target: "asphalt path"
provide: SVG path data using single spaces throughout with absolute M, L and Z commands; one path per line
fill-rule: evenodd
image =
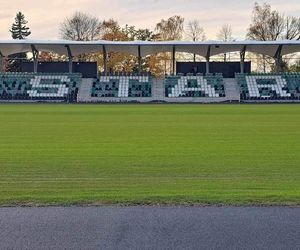
M 0 208 L 0 249 L 128 249 L 223 249 L 286 249 L 291 250 L 300 248 L 300 208 L 274 207 L 47 207 L 43 208 Z

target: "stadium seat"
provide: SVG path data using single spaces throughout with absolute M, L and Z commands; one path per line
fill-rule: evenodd
M 0 75 L 0 99 L 11 100 L 59 100 L 72 102 L 76 102 L 77 98 L 79 84 L 81 83 L 82 74 L 67 74 L 33 73 L 5 73 Z
M 167 76 L 164 81 L 165 91 L 165 97 L 221 97 L 225 97 L 225 91 L 224 87 L 223 78 L 221 74 L 212 75 L 214 74 L 207 74 L 205 77 L 201 74 L 197 74 L 196 76 L 188 74 L 185 76 L 179 74 L 176 76 Z
M 109 76 L 101 76 L 94 80 L 91 91 L 91 96 L 94 97 L 151 97 L 152 93 L 152 78 L 149 76 L 137 76 L 131 75 L 129 76 L 111 75 Z
M 238 83 L 240 90 L 240 95 L 241 99 L 248 100 L 263 100 L 267 99 L 272 100 L 295 100 L 300 99 L 300 73 L 289 74 L 288 72 L 283 74 L 236 74 L 236 79 Z

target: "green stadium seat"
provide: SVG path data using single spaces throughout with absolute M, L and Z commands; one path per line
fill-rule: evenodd
M 72 102 L 76 102 L 77 100 L 78 88 L 82 78 L 81 74 L 60 74 L 38 73 L 5 73 L 0 75 L 0 99 L 13 100 L 58 100 Z
M 188 74 L 184 77 L 181 73 L 176 76 L 167 76 L 164 81 L 165 91 L 165 96 L 168 97 L 215 97 L 213 98 L 221 97 L 225 97 L 225 90 L 224 85 L 223 78 L 222 74 L 217 74 L 215 75 L 211 74 L 204 76 L 202 74 L 198 74 L 195 76 L 192 74 Z
M 300 99 L 300 73 L 293 74 L 286 73 L 282 74 L 236 74 L 235 77 L 240 89 L 240 95 L 241 99 L 247 100 L 265 100 L 263 99 L 278 100 L 286 99 L 291 100 L 296 100 Z
M 101 76 L 94 80 L 91 91 L 91 96 L 94 97 L 152 97 L 152 78 L 149 76 L 136 76 L 132 75 L 126 76 L 112 75 L 110 76 Z

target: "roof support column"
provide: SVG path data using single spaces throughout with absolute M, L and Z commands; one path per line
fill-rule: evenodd
M 175 45 L 173 45 L 172 52 L 172 74 L 175 75 L 175 66 L 176 54 L 176 50 Z
M 210 57 L 211 46 L 209 44 L 207 51 L 206 58 L 205 56 L 206 60 L 206 74 L 210 73 L 210 69 L 209 65 Z
M 33 61 L 34 59 L 33 64 L 33 72 L 36 73 L 37 73 L 38 69 L 38 51 L 34 45 L 31 45 L 32 52 L 33 56 Z
M 139 44 L 138 49 L 138 73 L 141 74 L 141 67 L 142 69 L 141 65 L 142 67 L 141 62 L 141 47 Z
M 283 45 L 279 45 L 277 50 L 274 56 L 275 64 L 276 72 L 278 73 L 283 71 L 282 56 L 282 49 Z
M 67 48 L 69 64 L 69 73 L 72 73 L 73 71 L 73 57 L 72 52 L 69 45 L 64 46 Z
M 107 55 L 106 46 L 104 45 L 102 45 L 103 54 L 103 58 L 104 72 L 105 76 L 107 73 Z
M 0 52 L 0 72 L 4 72 L 4 57 L 1 51 Z
M 246 50 L 247 46 L 245 45 L 240 52 L 240 73 L 244 73 L 244 65 Z

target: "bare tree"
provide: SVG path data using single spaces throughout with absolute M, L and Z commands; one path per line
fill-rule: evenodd
M 293 17 L 284 15 L 275 10 L 272 10 L 270 5 L 266 3 L 261 6 L 256 2 L 253 10 L 252 21 L 248 30 L 247 37 L 248 39 L 255 40 L 266 41 L 271 40 L 271 41 L 284 39 L 291 40 L 300 40 L 300 18 Z M 275 59 L 275 67 L 274 67 L 273 58 L 263 55 L 262 57 L 262 61 L 264 72 L 266 71 L 266 67 L 276 68 L 277 71 L 283 70 L 287 63 L 282 60 L 282 55 Z
M 291 16 L 286 16 L 284 22 L 284 32 L 283 39 L 290 40 L 300 40 L 300 18 L 298 18 Z
M 217 35 L 218 40 L 226 42 L 233 41 L 232 32 L 232 27 L 230 25 L 226 24 L 222 26 L 218 32 Z M 227 53 L 224 53 L 224 62 L 228 61 L 227 60 Z M 230 55 L 229 52 L 228 54 Z
M 284 16 L 277 11 L 272 11 L 271 6 L 266 3 L 261 6 L 256 2 L 253 11 L 252 22 L 250 25 L 247 35 L 248 38 L 254 40 L 268 41 L 269 40 L 278 40 L 284 32 Z
M 66 18 L 60 25 L 60 35 L 62 39 L 70 40 L 83 41 L 91 41 L 99 38 L 99 33 L 100 21 L 95 17 L 90 16 L 87 14 L 80 12 L 75 12 L 70 18 Z
M 199 20 L 195 20 L 189 21 L 187 25 L 186 35 L 187 37 L 188 38 L 193 41 L 202 41 L 206 40 L 206 35 L 203 28 L 200 24 Z
M 233 40 L 232 33 L 232 27 L 230 25 L 226 24 L 222 26 L 218 32 L 217 37 L 220 40 L 225 42 L 229 41 L 232 41 Z
M 186 37 L 190 40 L 194 41 L 194 42 L 198 41 L 202 41 L 206 40 L 206 35 L 203 28 L 200 24 L 199 20 L 194 19 L 194 20 L 188 22 L 186 30 Z M 193 61 L 195 64 L 196 58 L 196 54 L 193 54 Z

